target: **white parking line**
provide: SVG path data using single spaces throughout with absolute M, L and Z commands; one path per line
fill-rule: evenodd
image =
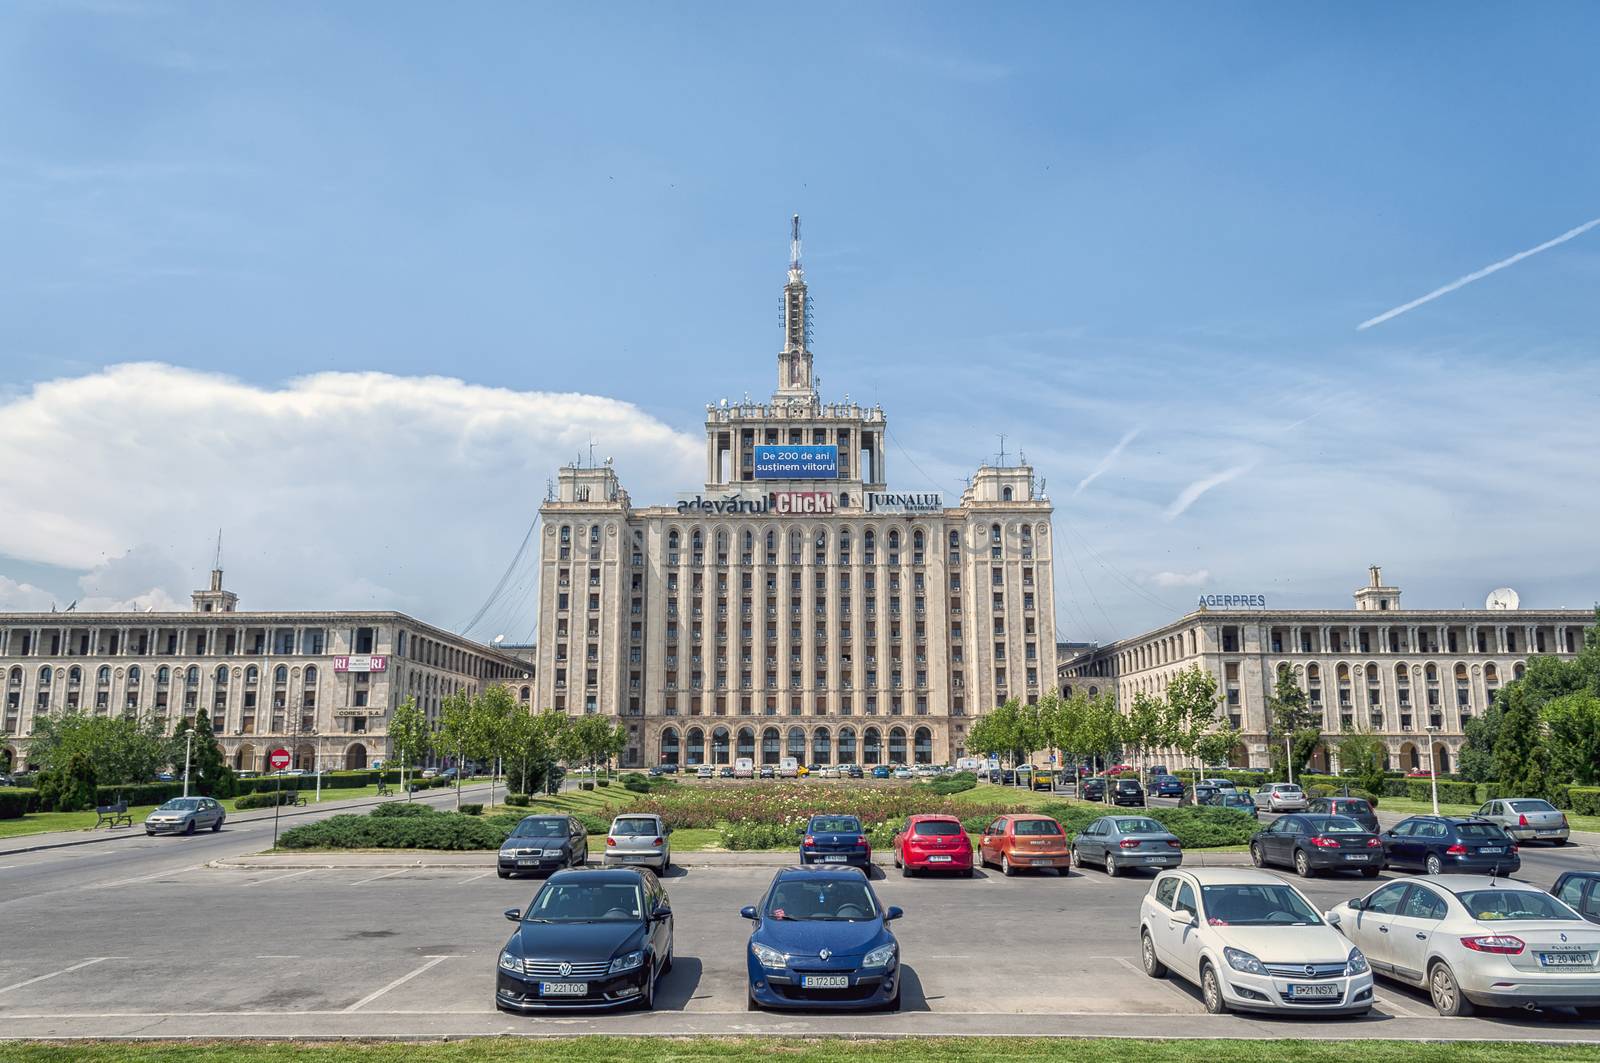
M 257 959 L 297 959 L 301 957 L 297 954 L 265 954 L 254 957 Z
M 462 880 L 462 883 L 471 882 L 488 876 L 488 875 L 493 873 L 493 871 L 485 871 L 478 874 L 472 875 Z
M 1381 997 L 1375 997 L 1375 1002 L 1387 1010 L 1393 1011 L 1410 1018 L 1429 1018 L 1424 1014 L 1413 1010 L 1399 1002 L 1394 998 L 1388 995 Z
M 427 963 L 390 983 L 342 1010 L 348 1013 L 356 1011 L 390 991 L 418 976 L 449 957 L 443 956 L 430 957 Z
M 295 878 L 310 874 L 320 869 L 310 868 L 282 875 L 249 881 L 242 883 L 240 888 L 244 888 L 265 883 L 273 883 Z
M 403 874 L 410 870 L 410 868 L 402 868 L 351 883 L 350 886 L 360 886 L 383 879 Z
M 63 969 L 29 979 L 6 986 L 0 988 L 0 994 L 24 987 L 57 977 L 116 957 L 94 957 Z
M 86 884 L 77 888 L 84 889 L 93 889 L 112 888 L 147 882 L 205 868 L 206 864 L 196 864 L 180 868 L 167 870 L 133 878 Z

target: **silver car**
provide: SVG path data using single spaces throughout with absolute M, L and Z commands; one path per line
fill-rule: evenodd
M 1518 841 L 1548 841 L 1557 846 L 1565 845 L 1569 837 L 1569 826 L 1565 815 L 1546 800 L 1533 798 L 1508 798 L 1488 802 L 1479 809 L 1477 817 L 1493 822 Z
M 225 811 L 220 803 L 209 797 L 182 797 L 171 799 L 151 812 L 144 822 L 145 834 L 152 836 L 158 833 L 170 833 L 193 834 L 203 827 L 219 832 L 225 820 Z
M 1600 951 L 1600 926 L 1591 925 L 1565 903 L 1534 886 L 1500 877 L 1449 874 L 1396 880 L 1327 912 L 1328 920 L 1365 954 L 1376 973 L 1426 989 L 1441 1016 L 1469 1015 L 1475 1005 L 1511 1008 L 1600 1007 L 1600 974 L 1596 974 L 1596 958 Z
M 1298 784 L 1288 783 L 1267 783 L 1259 787 L 1253 798 L 1258 809 L 1275 813 L 1306 810 L 1308 801 L 1305 793 Z
M 1075 837 L 1072 846 L 1072 864 L 1080 868 L 1087 862 L 1101 865 L 1108 875 L 1114 877 L 1124 870 L 1143 867 L 1163 869 L 1180 866 L 1182 859 L 1181 842 L 1156 820 L 1144 816 L 1126 815 L 1103 816 L 1088 825 Z
M 615 818 L 607 834 L 603 866 L 645 866 L 654 868 L 663 877 L 671 866 L 670 831 L 657 814 L 625 814 Z

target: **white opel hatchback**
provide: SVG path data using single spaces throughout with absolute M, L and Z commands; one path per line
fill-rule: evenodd
M 1527 883 L 1472 875 L 1441 875 L 1395 880 L 1329 911 L 1326 917 L 1367 954 L 1378 974 L 1427 989 L 1439 1014 L 1450 1016 L 1470 1014 L 1475 1004 L 1500 1007 L 1600 1009 L 1600 927 L 1587 922 L 1562 901 Z
M 1158 979 L 1170 971 L 1199 986 L 1207 1010 L 1215 1015 L 1234 1009 L 1288 1013 L 1360 1015 L 1367 1012 L 1373 1004 L 1373 979 L 1364 955 L 1319 915 L 1317 909 L 1291 884 L 1268 873 L 1246 869 L 1218 868 L 1164 872 L 1154 881 L 1141 906 L 1141 952 L 1145 973 Z

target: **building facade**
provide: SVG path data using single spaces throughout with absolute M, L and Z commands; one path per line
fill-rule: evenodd
M 572 714 L 615 714 L 629 729 L 624 765 L 727 764 L 743 756 L 765 765 L 787 756 L 809 765 L 949 762 L 964 751 L 964 736 L 974 717 L 1011 698 L 1034 702 L 1055 678 L 1051 506 L 1027 464 L 982 466 L 953 506 L 938 492 L 891 491 L 884 447 L 888 423 L 881 408 L 822 401 L 815 385 L 807 291 L 800 262 L 797 218 L 789 271 L 783 294 L 784 342 L 772 401 L 706 406 L 706 479 L 672 504 L 635 506 L 610 465 L 561 469 L 556 492 L 541 508 L 536 704 Z
M 1268 767 L 1269 701 L 1280 669 L 1296 676 L 1312 707 L 1323 712 L 1322 732 L 1331 737 L 1348 730 L 1369 730 L 1384 739 L 1391 768 L 1452 770 L 1464 739 L 1464 723 L 1488 708 L 1499 686 L 1521 676 L 1529 654 L 1574 655 L 1584 647 L 1585 630 L 1596 622 L 1593 610 L 1523 610 L 1512 607 L 1475 610 L 1402 610 L 1400 588 L 1383 584 L 1380 569 L 1372 567 L 1368 584 L 1354 592 L 1354 609 L 1278 611 L 1261 607 L 1249 600 L 1224 599 L 1222 607 L 1204 606 L 1159 629 L 1090 650 L 1061 664 L 1058 677 L 1062 692 L 1114 690 L 1123 708 L 1140 692 L 1161 697 L 1174 674 L 1198 664 L 1216 676 L 1228 722 L 1243 732 L 1231 764 Z M 1312 762 L 1315 770 L 1338 770 L 1336 741 L 1323 742 Z
M 195 591 L 190 613 L 0 613 L 0 769 L 27 764 L 28 737 L 38 716 L 72 710 L 104 716 L 134 716 L 170 731 L 205 709 L 230 764 L 239 769 L 263 770 L 270 749 L 290 749 L 297 769 L 361 768 L 389 755 L 387 720 L 408 696 L 436 721 L 441 698 L 454 691 L 474 693 L 496 682 L 506 685 L 523 704 L 531 704 L 534 665 L 395 612 L 241 612 L 216 569 L 207 590 Z

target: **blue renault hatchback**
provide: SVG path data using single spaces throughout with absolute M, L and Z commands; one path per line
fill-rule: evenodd
M 785 1008 L 898 1009 L 900 1001 L 898 942 L 886 925 L 903 914 L 899 907 L 883 907 L 861 869 L 838 867 L 797 867 L 778 871 L 760 905 L 742 908 L 740 915 L 755 922 L 747 951 L 747 1008 Z
M 871 866 L 871 848 L 860 820 L 856 816 L 820 814 L 811 816 L 805 827 L 800 830 L 799 860 L 802 865 L 815 863 L 852 865 L 867 868 Z

